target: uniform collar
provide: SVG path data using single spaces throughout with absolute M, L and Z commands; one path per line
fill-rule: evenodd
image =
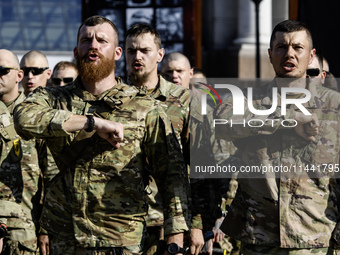
M 23 92 L 21 91 L 19 91 L 19 94 L 17 98 L 12 101 L 8 103 L 5 103 L 5 104 L 7 107 L 10 113 L 13 114 L 14 110 L 15 107 L 19 104 L 24 101 L 26 97 L 25 96 Z
M 170 82 L 166 80 L 160 75 L 158 75 L 158 83 L 156 88 L 154 92 L 153 93 L 153 97 L 159 99 L 161 99 L 163 97 L 165 99 L 170 97 L 170 91 L 169 86 L 171 86 L 171 82 Z
M 129 86 L 122 82 L 122 81 L 118 76 L 116 79 L 117 83 L 113 88 L 109 89 L 98 95 L 94 95 L 83 89 L 83 86 L 80 78 L 78 77 L 73 84 L 74 88 L 74 93 L 84 101 L 104 101 L 113 107 L 114 106 L 118 106 L 129 100 L 134 97 L 138 94 L 140 94 L 140 90 L 139 90 L 134 86 Z

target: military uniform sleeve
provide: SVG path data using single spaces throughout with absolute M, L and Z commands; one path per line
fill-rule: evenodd
M 214 120 L 216 139 L 223 139 L 232 140 L 240 138 L 244 138 L 252 136 L 261 135 L 270 135 L 274 133 L 279 129 L 283 128 L 282 124 L 281 126 L 282 121 L 285 121 L 285 126 L 292 126 L 295 124 L 292 120 L 295 114 L 293 109 L 287 109 L 286 115 L 281 115 L 281 108 L 277 107 L 274 112 L 268 115 L 256 115 L 251 112 L 247 106 L 247 100 L 244 101 L 244 108 L 245 110 L 244 115 L 233 115 L 233 98 L 228 98 L 222 105 L 214 110 L 213 114 Z M 257 105 L 256 109 L 261 110 L 265 110 L 268 108 L 261 105 Z
M 190 118 L 190 96 L 188 96 L 184 102 L 181 108 L 181 111 L 187 112 L 189 114 L 184 114 L 183 125 L 183 129 L 181 133 L 181 141 L 183 149 L 183 153 L 185 161 L 187 165 L 190 165 L 190 128 L 189 124 Z
M 38 154 L 39 160 L 39 166 L 42 172 L 43 176 L 44 194 L 46 194 L 50 186 L 50 184 L 52 180 L 59 172 L 59 171 L 58 167 L 53 157 L 51 152 L 47 146 L 46 142 L 45 141 L 41 139 L 37 139 L 36 142 L 36 146 Z
M 13 149 L 15 141 L 19 141 L 19 138 L 15 131 L 14 126 L 13 120 L 6 106 L 0 100 L 0 135 L 1 155 L 0 160 L 1 166 L 5 160 L 10 157 L 12 159 L 16 161 L 20 158 L 15 154 L 15 150 Z M 0 193 L 2 198 L 0 201 L 0 223 L 8 225 L 8 219 L 11 218 L 13 219 L 13 212 L 20 213 L 19 207 L 21 206 L 14 202 L 8 200 L 12 198 L 12 190 L 8 187 L 8 183 L 3 176 L 6 175 L 6 171 L 2 171 L 2 177 L 0 181 Z
M 191 228 L 201 229 L 205 232 L 211 230 L 214 225 L 215 220 L 221 216 L 221 212 L 219 205 L 221 201 L 220 190 L 220 184 L 218 179 L 198 178 L 190 178 L 191 197 L 192 199 L 191 212 L 192 216 L 191 221 Z M 201 117 L 197 112 L 198 105 L 196 100 L 191 102 L 191 106 L 193 109 L 190 121 L 191 134 L 190 145 L 190 156 L 193 161 L 194 165 L 199 165 L 203 164 L 214 165 L 216 164 L 211 143 L 211 139 L 214 134 L 210 124 L 211 122 L 211 115 Z
M 58 109 L 53 109 L 54 100 L 53 96 L 50 92 L 45 89 L 40 87 L 30 94 L 28 98 L 23 102 L 16 107 L 14 114 L 15 127 L 19 135 L 25 139 L 30 139 L 34 137 L 39 138 L 67 136 L 70 134 L 64 130 L 62 124 L 74 114 L 70 111 Z
M 173 234 L 188 231 L 188 216 L 188 198 L 189 186 L 186 166 L 180 148 L 179 144 L 173 132 L 171 124 L 163 110 L 159 108 L 148 113 L 146 120 L 146 134 L 144 142 L 144 149 L 154 178 L 156 182 L 163 200 L 164 216 L 164 225 L 165 235 Z

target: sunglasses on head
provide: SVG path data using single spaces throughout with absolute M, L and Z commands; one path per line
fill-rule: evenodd
M 11 69 L 16 70 L 18 70 L 18 68 L 12 67 L 0 66 L 0 76 L 1 76 L 5 75 L 9 73 Z
M 43 72 L 49 68 L 49 67 L 40 68 L 36 67 L 22 67 L 24 68 L 20 68 L 24 71 L 24 75 L 27 76 L 29 76 L 27 75 L 31 72 L 35 77 L 35 75 L 39 75 L 43 73 Z
M 321 70 L 318 68 L 310 68 L 308 69 L 307 70 L 307 75 L 311 76 L 312 77 L 318 76 L 320 74 Z
M 65 77 L 63 78 L 52 78 L 52 83 L 56 85 L 60 85 L 62 80 L 65 84 L 73 82 L 74 78 L 72 77 Z

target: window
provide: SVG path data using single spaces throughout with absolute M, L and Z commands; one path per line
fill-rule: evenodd
M 124 49 L 125 34 L 130 26 L 136 23 L 146 23 L 156 28 L 160 33 L 162 41 L 162 45 L 165 49 L 166 54 L 175 51 L 185 53 L 185 45 L 192 49 L 192 45 L 187 44 L 184 37 L 184 18 L 185 8 L 190 9 L 193 7 L 186 4 L 184 0 L 128 0 L 124 1 L 114 0 L 89 0 L 83 7 L 86 14 L 86 18 L 95 15 L 101 15 L 111 20 L 117 26 L 119 33 L 120 46 Z M 117 63 L 116 76 L 126 77 L 126 71 L 124 58 L 121 58 Z M 186 18 L 190 20 L 191 16 Z
M 0 48 L 5 48 L 14 51 L 27 51 L 31 50 L 50 51 L 72 51 L 76 44 L 76 36 L 78 28 L 81 22 L 81 0 L 0 0 L 0 19 L 1 23 L 0 30 Z

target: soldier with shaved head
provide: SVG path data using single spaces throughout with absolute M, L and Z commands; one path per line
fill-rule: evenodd
M 5 223 L 8 228 L 8 233 L 5 237 L 3 250 L 0 254 L 38 254 L 38 244 L 37 235 L 39 228 L 39 220 L 41 212 L 42 190 L 42 176 L 47 172 L 47 149 L 44 143 L 35 139 L 23 140 L 15 131 L 12 119 L 14 108 L 26 98 L 24 94 L 18 90 L 19 82 L 24 78 L 24 71 L 20 69 L 18 57 L 10 51 L 5 49 L 0 49 L 0 100 L 6 105 L 9 115 L 1 114 L 1 133 L 0 188 L 0 222 Z M 52 169 L 56 165 L 51 165 Z
M 190 81 L 190 80 L 193 76 L 193 70 L 187 57 L 181 53 L 177 52 L 172 52 L 164 57 L 161 67 L 162 73 L 169 75 L 172 80 L 174 83 L 183 87 L 189 89 Z
M 40 86 L 42 87 L 46 87 L 48 79 L 51 77 L 51 70 L 49 67 L 48 61 L 46 57 L 42 52 L 38 51 L 30 51 L 25 54 L 22 58 L 20 62 L 20 68 L 23 70 L 24 76 L 21 82 L 26 96 L 35 89 Z

